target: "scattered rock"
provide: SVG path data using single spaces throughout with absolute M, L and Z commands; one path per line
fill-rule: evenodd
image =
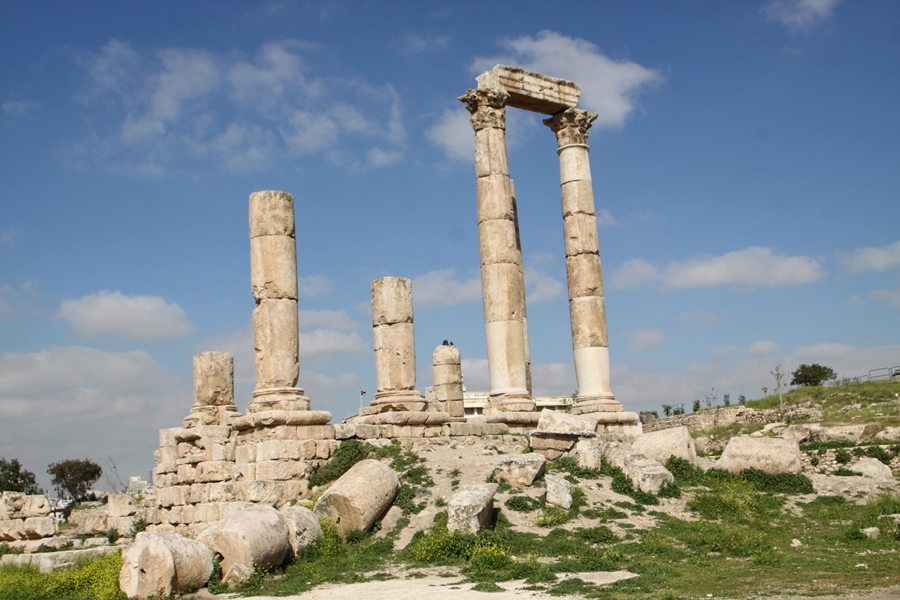
M 868 527 L 870 528 L 865 528 L 861 530 L 862 532 L 867 538 L 872 540 L 880 538 L 880 529 L 877 527 Z
M 524 454 L 507 456 L 500 460 L 494 472 L 495 478 L 505 481 L 511 485 L 516 486 L 529 486 L 543 473 L 547 460 L 543 455 L 535 452 Z
M 631 446 L 635 453 L 641 454 L 664 465 L 671 455 L 688 461 L 692 464 L 696 464 L 696 447 L 687 427 L 682 426 L 657 431 L 641 435 Z
M 596 440 L 587 439 L 583 439 L 576 442 L 574 449 L 575 458 L 579 466 L 584 468 L 601 469 L 601 461 L 603 454 L 603 449 Z
M 787 473 L 794 474 L 799 473 L 801 468 L 799 443 L 795 440 L 762 437 L 758 438 L 739 436 L 731 439 L 725 449 L 718 463 L 718 467 L 736 474 L 747 468 L 755 468 L 771 474 Z
M 213 571 L 213 553 L 204 544 L 173 533 L 158 535 L 141 531 L 136 537 L 134 542 L 122 553 L 123 565 L 119 577 L 120 588 L 129 598 L 146 597 L 157 595 L 168 596 L 174 593 L 205 585 Z
M 291 550 L 289 530 L 286 519 L 275 508 L 256 504 L 215 523 L 203 532 L 197 539 L 214 552 L 222 556 L 222 569 L 225 573 L 234 564 L 241 564 L 249 567 L 264 569 L 280 565 Z
M 794 538 L 791 543 L 791 547 L 795 548 L 799 548 L 803 546 L 802 542 L 798 539 Z
M 493 507 L 493 498 L 499 486 L 495 484 L 475 484 L 463 486 L 459 489 L 450 501 L 448 507 L 448 531 L 461 531 L 467 533 L 475 533 L 490 524 Z
M 323 536 L 321 526 L 317 517 L 312 511 L 305 507 L 299 506 L 284 506 L 279 511 L 287 522 L 289 533 L 289 542 L 295 557 L 302 556 L 308 546 Z
M 849 470 L 860 473 L 865 476 L 878 480 L 887 481 L 893 481 L 894 479 L 891 469 L 879 460 L 871 457 L 863 457 L 856 463 L 850 466 Z
M 674 476 L 658 462 L 649 458 L 642 454 L 635 453 L 626 457 L 623 470 L 624 472 L 641 491 L 648 493 L 658 493 L 663 484 L 667 482 L 671 484 L 674 482 Z
M 573 502 L 572 493 L 573 486 L 570 482 L 562 477 L 551 475 L 545 475 L 546 491 L 546 503 L 555 506 L 568 510 L 571 508 Z
M 222 581 L 229 589 L 235 589 L 250 579 L 253 573 L 253 569 L 243 564 L 233 564 L 224 575 Z

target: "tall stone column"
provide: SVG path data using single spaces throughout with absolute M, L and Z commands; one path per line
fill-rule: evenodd
M 525 302 L 521 249 L 518 233 L 516 206 L 512 183 L 510 179 L 505 139 L 505 108 L 509 95 L 505 90 L 493 88 L 478 88 L 459 98 L 468 106 L 475 135 L 478 218 L 482 284 L 488 362 L 491 385 L 491 401 L 485 412 L 512 412 L 533 410 L 534 404 L 530 397 L 526 364 Z
M 373 281 L 372 286 L 373 331 L 376 371 L 376 394 L 371 406 L 379 412 L 393 410 L 422 411 L 425 407 L 425 400 L 416 389 L 416 367 L 412 283 L 408 278 L 386 277 Z
M 254 412 L 269 410 L 309 410 L 309 400 L 297 385 L 299 374 L 299 349 L 298 288 L 293 197 L 288 193 L 277 191 L 262 191 L 251 194 L 249 213 L 251 252 L 251 285 L 256 304 L 253 314 L 256 374 L 256 385 L 249 411 Z
M 588 130 L 598 115 L 581 109 L 569 108 L 544 121 L 556 134 L 559 146 L 561 184 L 568 290 L 575 365 L 579 398 L 572 412 L 577 414 L 623 410 L 622 405 L 616 401 L 610 386 L 610 367 L 604 298 L 596 219 L 589 160 Z

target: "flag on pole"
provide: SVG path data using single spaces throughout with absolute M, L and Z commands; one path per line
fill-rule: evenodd
M 366 392 L 364 390 L 360 390 L 360 394 L 361 396 L 366 395 Z

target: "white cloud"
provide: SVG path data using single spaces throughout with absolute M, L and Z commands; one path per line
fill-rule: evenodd
M 825 276 L 820 260 L 802 256 L 791 257 L 775 252 L 772 248 L 753 247 L 717 256 L 698 256 L 668 265 L 663 276 L 664 283 L 670 288 L 687 288 L 732 285 L 771 287 L 786 285 L 799 285 L 813 282 Z
M 551 301 L 563 296 L 565 289 L 565 285 L 540 270 L 529 267 L 525 267 L 524 271 L 527 299 L 527 303 L 537 303 Z
M 570 396 L 578 388 L 573 364 L 567 363 L 550 363 L 544 364 L 532 365 L 533 396 L 537 397 L 546 396 Z
M 888 290 L 887 289 L 870 291 L 867 295 L 868 298 L 875 300 L 883 301 L 891 308 L 900 308 L 900 288 L 896 289 Z
M 472 301 L 481 298 L 481 280 L 479 275 L 466 280 L 456 280 L 456 269 L 445 269 L 447 270 L 432 271 L 412 279 L 414 304 L 423 307 L 441 305 L 454 305 L 464 302 Z
M 538 33 L 535 38 L 524 36 L 505 40 L 500 43 L 510 55 L 475 59 L 471 71 L 478 73 L 488 70 L 497 64 L 517 65 L 529 70 L 570 80 L 581 86 L 582 91 L 579 106 L 598 113 L 595 127 L 621 126 L 636 107 L 636 96 L 647 86 L 661 81 L 663 76 L 659 72 L 626 60 L 614 60 L 606 56 L 591 42 L 566 36 L 547 30 Z
M 766 340 L 752 343 L 747 349 L 746 353 L 751 356 L 760 356 L 777 353 L 781 347 L 774 342 Z
M 0 244 L 11 247 L 15 246 L 16 241 L 25 235 L 21 231 L 15 228 L 9 228 L 0 232 Z
M 445 109 L 434 125 L 426 131 L 426 137 L 436 145 L 443 148 L 449 158 L 454 160 L 474 162 L 474 133 L 469 120 L 469 113 L 462 107 L 451 109 Z
M 105 336 L 112 336 L 147 341 L 162 341 L 177 338 L 190 333 L 194 329 L 183 311 L 177 304 L 166 302 L 163 298 L 156 296 L 127 296 L 118 291 L 105 291 L 73 300 L 64 300 L 58 312 L 59 316 L 70 321 L 75 331 L 88 337 Z
M 338 310 L 323 310 L 299 309 L 299 328 L 302 329 L 321 327 L 338 331 L 348 331 L 358 328 L 359 324 L 352 320 L 344 309 Z
M 471 359 L 461 358 L 461 366 L 466 392 L 486 392 L 490 391 L 490 380 L 487 359 Z
M 233 95 L 240 104 L 268 110 L 277 107 L 289 93 L 318 94 L 318 85 L 315 81 L 308 85 L 303 74 L 305 65 L 299 55 L 290 51 L 300 49 L 301 43 L 294 41 L 279 43 L 267 43 L 263 45 L 253 64 L 245 61 L 238 61 L 228 69 L 227 78 Z
M 400 47 L 405 54 L 418 54 L 443 50 L 449 47 L 451 39 L 450 35 L 427 35 L 416 33 L 401 37 L 398 41 Z
M 596 216 L 597 226 L 615 226 L 619 224 L 619 223 L 613 216 L 609 209 L 601 209 Z
M 720 310 L 718 314 L 707 311 L 699 311 L 682 313 L 675 317 L 675 322 L 688 321 L 711 323 L 717 321 L 720 317 L 726 315 L 728 311 Z
M 37 110 L 39 106 L 35 101 L 28 99 L 22 99 L 10 98 L 10 99 L 2 103 L 2 109 L 4 113 L 13 117 L 23 117 Z
M 760 10 L 761 14 L 771 21 L 779 23 L 796 32 L 808 31 L 828 21 L 832 16 L 833 10 L 841 0 L 769 0 Z
M 369 345 L 365 343 L 358 332 L 347 333 L 325 329 L 317 329 L 309 332 L 299 332 L 299 352 L 300 360 L 314 362 L 329 358 L 335 355 L 346 354 L 364 354 L 373 350 Z
M 635 288 L 647 284 L 655 282 L 659 277 L 659 273 L 657 269 L 647 261 L 643 259 L 633 259 L 622 264 L 619 268 L 614 271 L 610 277 L 610 288 L 619 290 Z
M 395 163 L 402 159 L 403 155 L 403 151 L 386 151 L 379 148 L 372 148 L 366 152 L 367 161 L 370 166 L 376 167 L 387 166 Z
M 158 428 L 177 426 L 190 409 L 192 402 L 189 383 L 170 374 L 143 351 L 109 352 L 83 347 L 50 347 L 35 353 L 0 353 L 0 456 L 19 458 L 37 476 L 41 485 L 48 487 L 45 469 L 50 462 L 70 458 L 89 458 L 103 465 L 111 455 L 123 476 L 139 474 L 144 477 L 153 465 L 152 453 L 158 446 Z
M 855 274 L 867 272 L 879 272 L 895 268 L 900 266 L 900 241 L 885 246 L 860 248 L 852 252 L 838 255 L 838 260 L 850 273 Z
M 276 152 L 276 137 L 274 133 L 252 124 L 233 122 L 228 125 L 226 129 L 211 142 L 210 147 L 222 157 L 224 166 L 230 171 L 236 173 L 246 173 L 265 169 Z
M 314 276 L 298 277 L 298 288 L 299 296 L 308 298 L 318 296 L 329 292 L 333 287 L 333 282 L 327 276 L 321 275 L 312 275 Z
M 635 330 L 629 333 L 630 341 L 627 348 L 628 352 L 637 352 L 649 350 L 662 344 L 666 338 L 662 331 L 656 329 L 648 330 Z

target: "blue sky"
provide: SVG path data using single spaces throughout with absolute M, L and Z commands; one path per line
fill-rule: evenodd
M 235 353 L 238 408 L 245 411 L 253 385 L 247 196 L 256 190 L 283 189 L 295 195 L 301 320 L 301 384 L 315 409 L 331 411 L 337 421 L 355 412 L 361 388 L 375 395 L 369 288 L 373 279 L 390 275 L 413 279 L 419 389 L 431 385 L 430 353 L 446 338 L 460 347 L 468 390 L 488 389 L 479 271 L 472 132 L 458 97 L 475 85 L 475 75 L 501 62 L 572 80 L 582 86 L 581 107 L 600 113 L 589 140 L 607 301 L 613 391 L 629 411 L 689 403 L 710 393 L 754 396 L 775 385 L 769 371 L 817 361 L 848 377 L 900 363 L 900 203 L 900 5 L 892 0 L 760 0 L 737 2 L 571 2 L 558 9 L 539 2 L 493 3 L 304 2 L 4 3 L 0 36 L 0 457 L 17 458 L 47 486 L 47 463 L 85 456 L 105 465 L 112 459 L 122 475 L 147 475 L 159 428 L 177 426 L 192 404 L 191 356 L 210 349 Z M 508 112 L 510 171 L 516 183 L 525 268 L 535 393 L 568 395 L 576 391 L 566 295 L 556 139 L 535 114 Z

